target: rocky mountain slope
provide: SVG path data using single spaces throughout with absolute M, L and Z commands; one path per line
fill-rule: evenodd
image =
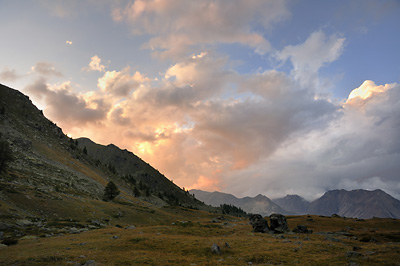
M 300 215 L 305 214 L 307 214 L 308 209 L 310 202 L 307 201 L 303 198 L 297 195 L 288 195 L 282 198 L 274 199 L 272 201 L 281 207 L 285 210 L 292 213 Z
M 373 191 L 361 190 L 363 189 L 348 191 L 341 189 L 343 190 L 334 190 L 326 192 L 322 197 L 310 203 L 308 211 L 309 214 L 329 215 L 336 214 L 347 217 L 364 218 L 380 217 L 393 218 L 400 218 L 400 201 L 391 196 L 383 191 L 378 189 Z
M 250 197 L 238 198 L 230 194 L 218 192 L 207 192 L 193 189 L 188 192 L 194 194 L 196 198 L 212 206 L 219 206 L 222 204 L 228 204 L 236 206 L 241 208 L 248 213 L 256 213 L 265 216 L 269 215 L 273 213 L 283 213 L 287 214 L 288 212 L 283 209 L 268 198 L 268 197 L 261 195 L 254 197 Z
M 175 185 L 156 170 L 128 151 L 124 151 L 113 145 L 103 146 L 94 143 L 87 139 L 74 140 L 66 136 L 56 124 L 46 118 L 32 103 L 29 98 L 20 92 L 0 84 L 0 141 L 11 150 L 13 160 L 8 163 L 6 170 L 0 173 L 0 221 L 6 221 L 11 222 L 29 217 L 30 222 L 34 219 L 108 219 L 113 216 L 129 212 L 135 213 L 140 208 L 155 208 L 165 206 L 184 206 L 199 209 L 206 208 L 204 204 Z M 115 207 L 115 203 L 102 201 L 105 187 L 110 180 L 114 182 L 122 193 L 115 200 L 120 204 Z

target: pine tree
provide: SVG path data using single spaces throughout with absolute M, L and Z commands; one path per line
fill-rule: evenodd
M 120 192 L 118 188 L 114 183 L 115 182 L 110 181 L 105 188 L 103 198 L 104 201 L 110 201 L 114 199 L 114 198 L 120 194 Z

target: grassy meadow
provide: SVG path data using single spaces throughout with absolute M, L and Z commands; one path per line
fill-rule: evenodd
M 137 219 L 136 229 L 124 229 L 128 224 L 122 220 L 120 224 L 76 234 L 65 234 L 48 237 L 26 236 L 15 245 L 0 248 L 0 265 L 83 265 L 94 260 L 96 265 L 292 265 L 400 265 L 400 221 L 392 219 L 375 219 L 363 220 L 335 217 L 305 216 L 287 216 L 290 229 L 301 224 L 314 231 L 312 234 L 268 234 L 254 233 L 246 218 L 214 215 L 206 212 L 176 208 L 159 208 L 166 218 L 169 214 L 170 219 L 161 225 L 157 222 L 147 224 L 146 219 Z M 211 247 L 214 242 L 221 248 L 221 254 L 212 254 Z M 182 218 L 172 222 L 173 218 Z

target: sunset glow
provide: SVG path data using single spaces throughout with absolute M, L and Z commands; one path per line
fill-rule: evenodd
M 113 144 L 131 151 L 156 168 L 180 187 L 223 191 L 240 196 L 266 194 L 272 198 L 294 193 L 312 199 L 329 189 L 340 188 L 350 189 L 362 187 L 381 188 L 399 198 L 400 126 L 400 52 L 400 1 L 292 1 L 278 0 L 190 1 L 182 0 L 73 1 L 73 5 L 62 5 L 62 1 L 28 1 L 4 1 L 0 3 L 0 23 L 0 35 L 5 40 L 0 51 L 0 82 L 23 92 L 53 121 L 73 138 L 87 137 L 103 145 Z

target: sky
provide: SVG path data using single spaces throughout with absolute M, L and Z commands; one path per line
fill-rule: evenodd
M 330 189 L 382 189 L 400 200 L 400 15 L 400 0 L 346 0 L 330 1 L 308 0 L 206 0 L 196 1 L 178 0 L 118 1 L 0 0 L 0 83 L 19 90 L 28 95 L 35 105 L 71 138 L 88 137 L 100 144 L 113 144 L 131 151 L 149 163 L 180 187 L 230 193 L 240 197 L 262 194 L 273 199 L 295 193 L 311 201 Z

